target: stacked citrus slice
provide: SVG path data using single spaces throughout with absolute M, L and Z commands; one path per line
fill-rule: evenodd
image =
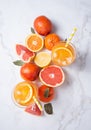
M 57 65 L 61 66 L 65 66 L 69 65 L 74 61 L 76 56 L 74 48 L 71 44 L 66 47 L 65 46 L 66 43 L 64 42 L 58 42 L 58 44 L 53 47 L 52 52 L 52 62 Z
M 15 87 L 13 91 L 13 98 L 15 102 L 19 105 L 24 106 L 26 106 L 33 102 L 33 95 L 37 96 L 37 89 L 35 85 L 35 84 L 32 83 L 28 81 L 24 81 L 19 83 L 18 83 Z

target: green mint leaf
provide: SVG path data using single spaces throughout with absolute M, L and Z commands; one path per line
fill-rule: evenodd
M 49 97 L 49 88 L 46 88 L 46 89 L 44 93 L 44 97 L 47 98 Z
M 47 114 L 53 114 L 53 108 L 51 103 L 46 103 L 48 104 L 44 104 L 44 108 Z
M 12 63 L 18 66 L 23 66 L 21 65 L 26 64 L 24 62 L 20 60 L 17 60 Z
M 34 33 L 36 32 L 34 30 L 31 26 L 31 32 Z

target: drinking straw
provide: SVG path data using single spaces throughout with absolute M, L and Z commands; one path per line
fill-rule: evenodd
M 66 42 L 66 43 L 65 47 L 67 47 L 71 41 L 73 37 L 74 36 L 76 31 L 77 31 L 77 28 L 74 28 L 72 33 L 70 35 Z
M 33 95 L 33 99 L 34 101 L 37 105 L 41 111 L 43 110 L 41 105 L 37 98 L 34 96 Z

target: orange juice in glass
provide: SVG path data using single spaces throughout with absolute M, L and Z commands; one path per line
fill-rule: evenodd
M 52 52 L 52 60 L 53 64 L 55 64 L 61 66 L 67 66 L 73 63 L 76 57 L 76 51 L 73 45 L 70 43 L 66 46 L 66 41 L 60 41 L 57 45 L 53 47 Z
M 13 99 L 16 104 L 20 106 L 26 106 L 34 102 L 34 101 L 33 97 L 37 97 L 37 90 L 36 85 L 28 81 L 24 81 L 19 83 L 15 86 L 15 87 L 13 91 Z

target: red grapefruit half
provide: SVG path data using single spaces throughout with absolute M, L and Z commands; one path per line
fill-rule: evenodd
M 49 66 L 48 66 L 42 69 L 39 74 L 40 81 L 44 84 L 51 87 L 57 87 L 61 85 L 64 81 L 65 77 L 63 70 L 61 69 L 62 68 L 56 65 L 51 65 Z
M 16 44 L 16 52 L 17 54 L 20 58 L 22 60 L 25 62 L 29 62 L 35 57 L 35 53 L 29 50 L 24 46 L 19 44 Z

